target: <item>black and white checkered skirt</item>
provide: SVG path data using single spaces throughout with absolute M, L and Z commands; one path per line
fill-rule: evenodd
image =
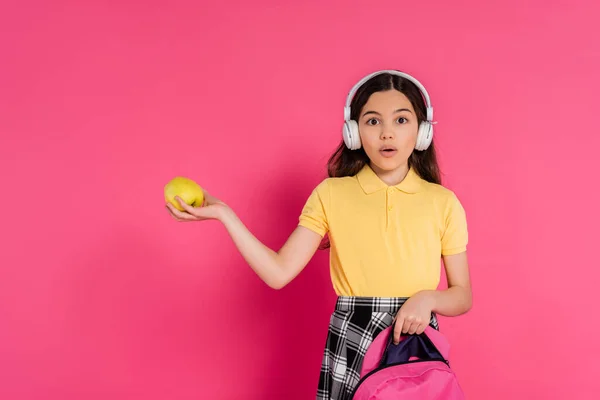
M 359 381 L 363 358 L 370 344 L 381 331 L 391 325 L 396 314 L 407 298 L 357 297 L 340 296 L 337 300 L 335 309 L 331 317 L 322 363 L 317 394 L 317 400 L 349 400 L 355 386 Z M 438 329 L 438 321 L 433 313 L 430 324 L 433 328 Z

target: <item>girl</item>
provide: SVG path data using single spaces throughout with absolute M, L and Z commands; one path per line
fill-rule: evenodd
M 378 333 L 394 323 L 394 343 L 398 342 L 401 334 L 421 334 L 428 325 L 438 329 L 436 315 L 455 316 L 465 313 L 471 306 L 471 292 L 466 250 L 468 235 L 464 209 L 454 193 L 441 185 L 432 134 L 432 110 L 426 89 L 412 76 L 393 70 L 383 70 L 364 77 L 350 92 L 346 103 L 343 140 L 328 162 L 329 176 L 316 187 L 306 202 L 299 218 L 299 224 L 279 251 L 274 251 L 262 244 L 244 225 L 226 204 L 207 193 L 204 207 L 194 208 L 177 199 L 187 212 L 181 212 L 167 203 L 168 210 L 175 219 L 182 221 L 217 219 L 223 223 L 243 257 L 262 280 L 272 288 L 281 289 L 299 274 L 320 246 L 330 249 L 330 269 L 333 286 L 338 296 L 335 309 L 331 317 L 321 368 L 317 399 L 338 400 L 349 398 L 358 381 L 363 358 L 369 345 Z M 443 258 L 449 289 L 437 290 L 440 274 L 440 258 Z

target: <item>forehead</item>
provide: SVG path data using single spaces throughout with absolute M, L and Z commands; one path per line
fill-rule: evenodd
M 386 111 L 395 110 L 401 108 L 407 108 L 412 111 L 414 111 L 410 101 L 402 92 L 395 90 L 390 90 L 373 93 L 369 98 L 364 107 L 364 111 L 372 110 L 377 111 Z

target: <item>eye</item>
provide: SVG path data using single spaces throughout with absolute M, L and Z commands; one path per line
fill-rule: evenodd
M 374 118 L 372 118 L 366 121 L 367 126 L 368 125 L 375 125 L 378 121 Z
M 404 117 L 401 117 L 396 120 L 401 124 L 405 124 L 409 121 Z

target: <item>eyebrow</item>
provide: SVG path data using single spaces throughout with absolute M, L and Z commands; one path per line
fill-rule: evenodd
M 369 114 L 374 114 L 380 116 L 381 116 L 381 114 L 375 111 L 368 111 L 363 114 L 363 117 Z M 410 110 L 406 108 L 401 108 L 403 109 L 398 109 L 393 112 L 394 114 L 399 112 L 406 111 L 410 113 L 412 113 Z

